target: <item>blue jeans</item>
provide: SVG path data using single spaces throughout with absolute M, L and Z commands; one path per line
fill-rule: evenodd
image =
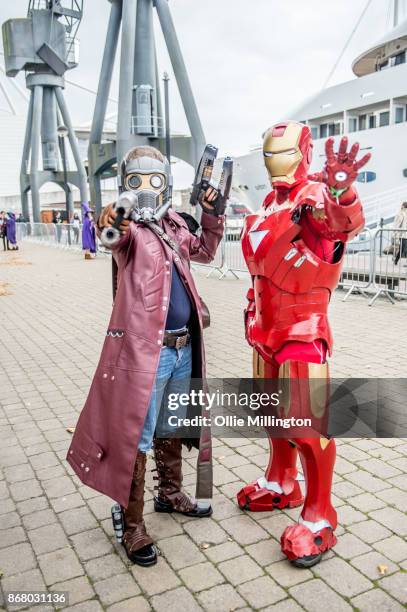
M 153 443 L 154 434 L 156 430 L 160 437 L 166 437 L 166 434 L 173 434 L 176 427 L 171 427 L 168 423 L 168 417 L 175 414 L 179 418 L 183 418 L 186 413 L 187 407 L 179 407 L 175 412 L 169 411 L 167 398 L 170 393 L 189 393 L 192 367 L 192 356 L 191 343 L 185 347 L 179 349 L 164 347 L 161 350 L 160 358 L 155 381 L 147 414 L 145 419 L 143 431 L 139 442 L 138 449 L 145 453 L 151 450 Z

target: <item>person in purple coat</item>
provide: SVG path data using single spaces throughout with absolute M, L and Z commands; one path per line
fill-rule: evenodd
M 8 211 L 7 214 L 6 225 L 7 247 L 8 250 L 18 250 L 19 246 L 18 248 L 16 237 L 16 219 L 15 215 L 12 211 Z
M 83 218 L 82 233 L 82 247 L 85 252 L 85 259 L 93 259 L 96 254 L 96 239 L 95 226 L 93 218 L 93 212 L 86 201 L 81 204 Z
M 2 238 L 3 244 L 3 250 L 6 251 L 7 249 L 7 244 L 6 246 L 7 241 L 6 228 L 7 216 L 5 212 L 4 211 L 0 211 L 0 238 Z

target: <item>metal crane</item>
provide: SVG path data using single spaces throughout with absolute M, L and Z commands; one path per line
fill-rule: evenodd
M 65 191 L 67 203 L 67 213 L 68 219 L 73 211 L 72 184 L 79 188 L 82 202 L 88 200 L 87 176 L 81 158 L 77 141 L 63 93 L 65 72 L 77 66 L 78 62 L 78 42 L 76 36 L 83 14 L 83 0 L 30 0 L 26 19 L 9 19 L 2 25 L 6 74 L 10 77 L 15 77 L 20 71 L 25 71 L 27 87 L 30 91 L 30 97 L 20 176 L 20 185 L 23 216 L 30 218 L 28 193 L 31 192 L 33 222 L 40 222 L 40 189 L 47 181 L 56 183 Z M 64 136 L 68 137 L 75 165 L 75 170 L 68 170 Z
M 117 160 L 121 160 L 129 148 L 136 145 L 149 144 L 157 147 L 164 153 L 168 147 L 168 137 L 166 146 L 164 114 L 161 101 L 153 23 L 154 8 L 157 13 L 161 29 L 172 65 L 191 136 L 171 136 L 171 149 L 174 156 L 194 165 L 199 161 L 205 146 L 205 138 L 170 11 L 167 0 L 109 0 L 111 7 L 97 95 L 91 130 L 88 156 L 91 199 L 99 211 L 101 206 L 101 180 L 102 174 L 111 172 Z M 116 138 L 114 142 L 103 141 L 103 128 L 115 59 L 121 28 L 121 35 L 119 95 Z

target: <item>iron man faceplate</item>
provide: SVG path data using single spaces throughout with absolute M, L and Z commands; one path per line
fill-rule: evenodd
M 267 171 L 274 187 L 291 187 L 298 182 L 307 178 L 309 168 L 312 158 L 312 139 L 310 130 L 307 126 L 293 122 L 279 123 L 267 130 L 264 135 L 263 146 L 263 154 Z

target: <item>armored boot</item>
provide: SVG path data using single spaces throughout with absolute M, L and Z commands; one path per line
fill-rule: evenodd
M 300 517 L 299 524 L 287 527 L 281 538 L 282 550 L 294 565 L 303 568 L 311 567 L 320 561 L 324 553 L 335 545 L 337 540 L 334 531 L 337 525 L 337 514 L 331 503 L 331 487 L 336 454 L 335 441 L 322 438 L 304 438 L 295 440 L 299 450 L 304 471 L 307 489 L 304 506 Z
M 198 502 L 192 499 L 181 490 L 182 484 L 182 444 L 180 439 L 176 438 L 154 438 L 154 450 L 157 475 L 153 478 L 158 481 L 157 490 L 157 496 L 154 497 L 154 507 L 156 512 L 160 512 L 169 513 L 176 512 L 187 516 L 200 518 L 212 516 L 212 506 L 208 503 L 202 502 Z
M 264 476 L 242 488 L 237 495 L 238 504 L 241 509 L 256 512 L 272 511 L 274 509 L 293 508 L 302 504 L 304 500 L 299 484 L 296 479 L 297 475 L 296 463 L 297 459 L 297 450 L 287 439 L 272 438 L 273 431 L 267 430 L 270 447 L 270 460 Z
M 151 537 L 147 534 L 143 518 L 145 477 L 146 465 L 146 454 L 138 451 L 133 476 L 128 507 L 124 511 L 124 528 L 123 545 L 126 551 L 127 556 L 131 562 L 143 566 L 149 566 L 154 565 L 157 561 L 157 553 Z
M 275 437 L 275 430 L 266 428 L 269 443 L 270 453 L 269 463 L 264 475 L 255 481 L 243 487 L 237 494 L 237 501 L 240 509 L 255 512 L 271 511 L 275 509 L 293 508 L 302 504 L 304 500 L 297 478 L 297 448 L 286 439 Z M 265 361 L 255 349 L 253 353 L 253 378 L 271 381 L 278 378 L 280 366 L 276 361 Z

